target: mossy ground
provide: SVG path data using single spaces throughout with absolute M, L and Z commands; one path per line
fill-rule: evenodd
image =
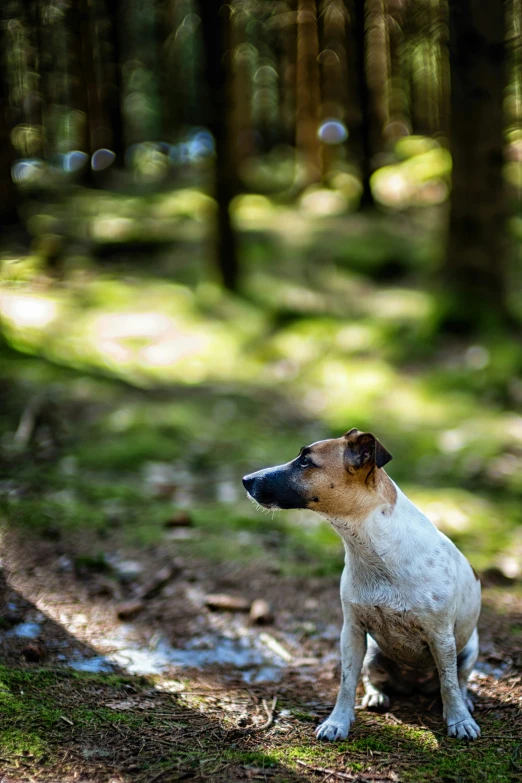
M 68 779 L 109 780 L 177 780 L 183 776 L 228 781 L 267 775 L 278 783 L 324 777 L 329 770 L 361 776 L 361 780 L 440 781 L 488 781 L 492 783 L 513 783 L 518 780 L 519 716 L 506 727 L 506 717 L 515 717 L 515 705 L 503 713 L 497 711 L 509 706 L 509 695 L 494 713 L 479 714 L 484 738 L 469 746 L 444 738 L 440 722 L 431 711 L 420 717 L 418 706 L 402 705 L 389 716 L 377 716 L 360 711 L 350 739 L 332 746 L 314 740 L 309 715 L 301 713 L 292 698 L 285 698 L 278 709 L 286 715 L 265 731 L 245 733 L 236 730 L 230 708 L 238 698 L 236 714 L 245 709 L 245 694 L 226 694 L 189 682 L 180 694 L 168 694 L 157 688 L 156 682 L 126 676 L 82 674 L 36 668 L 22 670 L 0 667 L 0 755 L 7 781 Z M 246 708 L 256 714 L 255 700 L 263 694 L 257 688 Z M 191 699 L 191 689 L 198 691 Z
M 339 539 L 324 523 L 299 513 L 261 515 L 243 498 L 240 479 L 244 473 L 292 458 L 302 445 L 356 426 L 376 432 L 394 456 L 389 474 L 460 546 L 477 569 L 513 561 L 522 553 L 520 532 L 522 476 L 522 350 L 516 337 L 490 332 L 469 339 L 438 334 L 445 296 L 432 285 L 438 246 L 425 233 L 420 241 L 414 227 L 398 220 L 311 221 L 287 211 L 269 228 L 243 216 L 242 251 L 245 257 L 242 298 L 230 296 L 208 280 L 206 255 L 196 225 L 208 202 L 196 198 L 189 215 L 181 214 L 180 202 L 162 198 L 146 207 L 177 219 L 176 249 L 163 247 L 150 265 L 139 253 L 132 260 L 123 242 L 100 262 L 103 243 L 89 249 L 73 244 L 63 259 L 62 280 L 53 280 L 36 250 L 28 257 L 6 256 L 2 263 L 0 407 L 1 515 L 8 527 L 41 540 L 84 541 L 73 553 L 77 570 L 102 571 L 112 579 L 107 554 L 116 549 L 148 550 L 164 545 L 166 523 L 179 509 L 189 509 L 193 535 L 175 542 L 179 556 L 189 561 L 251 565 L 289 580 L 297 592 L 312 578 L 314 586 L 336 582 L 343 563 Z M 302 692 L 281 693 L 280 706 L 290 713 L 265 732 L 230 734 L 239 708 L 263 715 L 259 704 L 278 689 L 233 692 L 192 697 L 166 694 L 155 680 L 82 674 L 25 664 L 1 669 L 0 755 L 8 783 L 29 780 L 69 780 L 80 769 L 87 780 L 176 780 L 182 775 L 226 781 L 258 776 L 279 782 L 328 777 L 312 767 L 413 781 L 513 781 L 519 776 L 520 722 L 514 707 L 520 686 L 486 682 L 479 716 L 484 738 L 470 747 L 443 738 L 440 716 L 408 705 L 380 718 L 361 712 L 352 738 L 334 747 L 321 745 L 312 738 L 317 709 L 307 711 Z M 486 595 L 488 626 L 499 628 L 502 650 L 519 649 L 519 595 L 513 587 L 511 603 L 500 588 Z M 91 214 L 95 237 L 133 205 L 108 196 L 111 215 L 103 217 L 84 193 L 73 208 Z M 78 237 L 66 206 L 57 215 L 39 214 L 43 235 L 59 226 L 74 244 Z M 154 706 L 119 711 L 103 705 L 127 699 L 129 694 Z M 28 438 L 14 437 L 23 415 L 35 409 Z M 333 695 L 332 682 L 317 697 L 322 718 Z M 168 468 L 166 481 L 153 478 Z

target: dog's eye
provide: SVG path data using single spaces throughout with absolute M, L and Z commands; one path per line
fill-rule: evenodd
M 315 465 L 314 464 L 308 455 L 303 455 L 300 459 L 299 463 L 301 467 L 312 467 Z

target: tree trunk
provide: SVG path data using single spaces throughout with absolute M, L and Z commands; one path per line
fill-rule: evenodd
M 343 0 L 323 0 L 320 6 L 320 28 L 319 32 L 320 50 L 319 58 L 321 79 L 321 120 L 335 119 L 347 125 L 348 103 L 346 43 L 346 26 L 348 22 L 348 14 Z M 335 172 L 339 165 L 346 157 L 347 144 L 323 144 L 321 148 L 323 180 L 332 172 Z
M 125 25 L 124 0 L 108 0 L 110 48 L 110 81 L 106 96 L 111 133 L 111 148 L 115 155 L 114 165 L 123 168 L 125 163 L 125 146 L 124 123 L 122 107 L 123 94 L 122 64 L 123 66 L 122 48 L 121 44 Z
M 318 135 L 320 96 L 318 60 L 318 33 L 316 0 L 298 0 L 297 30 L 296 105 L 296 144 L 297 150 L 300 154 L 304 169 L 303 186 L 318 183 L 321 179 L 320 141 Z
M 480 0 L 449 0 L 451 87 L 451 129 L 450 140 L 453 159 L 453 182 L 445 274 L 451 301 L 447 322 L 449 328 L 467 330 L 477 324 L 508 320 L 506 305 L 506 240 L 505 225 L 507 214 L 502 173 L 504 120 L 503 111 L 503 89 L 506 82 L 503 3 Z
M 15 151 L 11 143 L 11 132 L 12 128 L 11 117 L 10 91 L 8 81 L 6 58 L 5 54 L 7 50 L 5 28 L 0 17 L 0 224 L 4 226 L 14 226 L 20 221 L 17 209 L 18 203 L 18 192 L 12 178 L 12 165 L 15 159 Z
M 354 0 L 354 7 L 353 22 L 348 32 L 350 37 L 348 47 L 353 46 L 355 71 L 357 78 L 358 121 L 354 129 L 354 133 L 362 187 L 362 191 L 359 208 L 366 209 L 374 206 L 374 202 L 370 184 L 370 179 L 372 172 L 372 165 L 373 149 L 372 138 L 374 134 L 372 126 L 372 96 L 369 88 L 367 75 L 366 16 L 365 0 Z
M 238 281 L 237 243 L 230 216 L 230 204 L 237 191 L 237 181 L 233 158 L 231 141 L 229 132 L 230 102 L 230 54 L 228 50 L 230 37 L 230 7 L 217 0 L 210 2 L 200 2 L 200 12 L 205 50 L 206 66 L 206 82 L 208 90 L 208 126 L 214 136 L 216 157 L 214 190 L 218 208 L 216 246 L 217 265 L 224 285 L 231 290 L 236 290 Z

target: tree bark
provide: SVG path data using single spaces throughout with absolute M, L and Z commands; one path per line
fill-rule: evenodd
M 365 0 L 353 0 L 354 9 L 353 24 L 349 26 L 348 33 L 350 37 L 348 47 L 353 46 L 355 71 L 357 76 L 357 87 L 358 121 L 354 129 L 354 133 L 362 187 L 362 191 L 359 208 L 364 210 L 374 206 L 374 201 L 370 183 L 370 179 L 372 172 L 373 145 L 372 140 L 374 133 L 372 119 L 372 95 L 368 84 L 367 69 L 366 7 Z
M 111 50 L 109 72 L 110 70 L 110 80 L 107 90 L 106 96 L 111 133 L 111 148 L 115 155 L 115 166 L 123 168 L 125 164 L 125 132 L 122 106 L 123 92 L 122 68 L 123 64 L 122 49 L 122 38 L 124 31 L 125 20 L 124 9 L 124 0 L 108 0 L 110 46 Z
M 453 160 L 453 180 L 447 251 L 444 272 L 450 298 L 448 326 L 463 331 L 477 324 L 508 319 L 506 304 L 506 238 L 505 225 L 507 213 L 502 173 L 504 132 L 503 89 L 506 82 L 505 63 L 506 57 L 503 3 L 480 0 L 449 0 L 451 87 L 451 126 L 450 141 Z
M 320 143 L 318 135 L 320 95 L 318 60 L 319 50 L 316 0 L 298 0 L 297 25 L 296 102 L 296 147 L 304 167 L 303 185 L 310 185 L 321 181 L 321 172 Z
M 12 128 L 11 117 L 10 92 L 8 81 L 6 58 L 5 54 L 7 50 L 5 28 L 3 21 L 0 16 L 0 224 L 4 226 L 14 226 L 20 221 L 17 208 L 19 199 L 18 191 L 12 178 L 12 166 L 15 159 L 15 151 L 11 143 L 11 132 Z
M 206 68 L 206 82 L 208 90 L 208 126 L 214 137 L 216 158 L 215 167 L 214 190 L 217 206 L 216 261 L 224 286 L 230 290 L 236 290 L 238 282 L 237 240 L 232 226 L 230 214 L 230 204 L 237 191 L 237 182 L 229 130 L 230 107 L 230 54 L 228 50 L 230 38 L 230 7 L 217 0 L 210 2 L 203 0 L 200 4 L 200 12 L 205 50 Z

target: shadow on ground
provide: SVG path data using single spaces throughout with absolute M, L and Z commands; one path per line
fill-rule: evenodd
M 498 649 L 507 650 L 511 629 L 519 627 L 521 615 L 509 591 L 493 591 L 483 619 L 484 661 L 473 685 L 483 738 L 471 746 L 446 739 L 438 700 L 395 701 L 391 712 L 381 717 L 361 710 L 349 740 L 335 745 L 317 743 L 313 735 L 314 725 L 327 715 L 337 687 L 336 639 L 308 643 L 301 635 L 303 652 L 318 652 L 316 663 L 279 667 L 273 678 L 257 683 L 251 675 L 263 669 L 262 664 L 235 669 L 234 665 L 166 666 L 146 676 L 132 673 L 137 660 L 130 658 L 128 666 L 114 664 L 109 641 L 117 625 L 114 595 L 103 594 L 104 580 L 82 571 L 57 570 L 57 558 L 74 557 L 75 552 L 29 537 L 7 536 L 5 547 L 10 586 L 4 589 L 3 627 L 1 636 L 0 701 L 1 708 L 0 751 L 5 783 L 35 780 L 138 781 L 145 783 L 186 779 L 228 781 L 251 779 L 278 781 L 315 780 L 341 773 L 359 781 L 475 781 L 481 779 L 503 783 L 518 780 L 517 750 L 520 743 L 520 672 L 512 644 L 510 660 L 495 661 Z M 154 638 L 183 639 L 191 651 L 186 629 L 175 627 L 175 616 L 197 624 L 199 634 L 216 638 L 216 617 L 190 600 L 193 578 L 186 573 L 183 582 L 184 602 L 174 590 L 157 597 L 146 614 L 131 623 L 138 637 L 149 641 L 149 655 L 154 660 Z M 277 579 L 265 572 L 264 578 L 285 595 L 278 613 L 296 604 L 291 592 L 297 593 L 301 621 L 312 623 L 325 611 L 340 623 L 336 579 Z M 201 587 L 226 585 L 224 573 L 209 568 Z M 221 629 L 247 626 L 239 613 L 223 616 Z M 271 633 L 291 645 L 291 634 L 284 635 L 284 623 L 278 623 Z M 110 671 L 99 671 L 101 659 L 110 664 Z M 235 580 L 228 570 L 229 589 Z M 249 571 L 251 580 L 263 575 Z

